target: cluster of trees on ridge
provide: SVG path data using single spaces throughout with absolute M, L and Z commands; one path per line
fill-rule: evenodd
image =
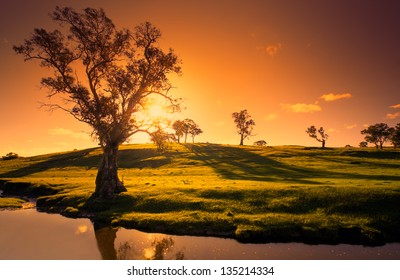
M 168 148 L 168 143 L 171 141 L 175 141 L 179 143 L 181 138 L 184 137 L 184 142 L 187 143 L 187 135 L 191 135 L 192 140 L 193 144 L 195 137 L 203 132 L 199 125 L 191 119 L 187 118 L 183 120 L 177 120 L 172 124 L 172 128 L 175 133 L 170 133 L 166 131 L 161 126 L 157 126 L 157 130 L 150 133 L 150 140 L 157 145 L 157 151 L 161 153 L 165 152 Z
M 390 127 L 385 123 L 378 123 L 370 126 L 360 132 L 364 137 L 365 141 L 360 142 L 359 147 L 363 148 L 368 146 L 368 142 L 374 144 L 376 148 L 383 149 L 383 145 L 387 142 L 391 143 L 395 149 L 400 145 L 400 122 L 394 127 Z M 305 132 L 311 137 L 322 143 L 322 148 L 324 148 L 327 140 L 329 136 L 327 135 L 322 127 L 318 130 L 316 130 L 315 126 L 310 126 Z
M 149 22 L 140 23 L 132 30 L 126 28 L 118 29 L 102 9 L 85 8 L 82 12 L 77 12 L 72 7 L 58 7 L 49 15 L 60 28 L 51 31 L 41 28 L 35 28 L 31 36 L 21 44 L 13 46 L 14 51 L 23 57 L 25 61 L 38 61 L 40 66 L 49 69 L 50 76 L 41 79 L 41 84 L 48 89 L 49 102 L 42 105 L 52 110 L 60 109 L 68 113 L 77 120 L 88 124 L 92 129 L 92 136 L 99 141 L 103 154 L 95 181 L 95 189 L 92 195 L 92 203 L 101 203 L 105 200 L 113 199 L 118 193 L 127 191 L 123 183 L 119 178 L 117 162 L 119 146 L 136 133 L 141 132 L 148 133 L 154 142 L 172 139 L 172 135 L 166 134 L 159 125 L 154 132 L 154 124 L 141 120 L 138 116 L 145 106 L 151 96 L 158 95 L 165 99 L 174 110 L 180 110 L 181 99 L 173 97 L 170 93 L 172 86 L 169 79 L 170 74 L 181 74 L 181 61 L 171 48 L 165 52 L 160 46 L 161 31 Z M 242 146 L 244 139 L 251 137 L 255 123 L 246 109 L 232 114 Z M 203 132 L 193 121 L 188 119 L 177 122 L 173 126 L 178 143 L 184 135 L 186 143 L 187 135 L 191 135 L 193 142 L 195 136 Z M 366 131 L 366 141 L 380 143 L 386 139 L 376 136 L 374 131 Z M 325 143 L 321 130 L 307 130 L 310 136 Z M 266 145 L 265 140 L 255 142 L 259 145 Z M 54 103 L 52 97 L 58 97 Z M 321 137 L 317 138 L 317 131 Z M 397 134 L 400 128 L 396 128 Z
M 394 127 L 390 127 L 385 123 L 376 123 L 378 124 L 371 125 L 367 128 L 361 131 L 361 134 L 365 135 L 364 139 L 366 139 L 359 144 L 360 147 L 367 147 L 368 143 L 372 143 L 378 148 L 383 149 L 383 145 L 387 142 L 391 143 L 395 149 L 400 146 L 400 122 Z M 234 119 L 234 122 L 236 126 L 237 132 L 240 136 L 240 145 L 243 145 L 243 140 L 251 136 L 252 136 L 252 132 L 255 125 L 255 121 L 250 116 L 246 109 L 239 112 L 235 112 L 231 115 Z M 323 127 L 321 127 L 317 130 L 315 126 L 311 125 L 305 132 L 312 138 L 313 138 L 322 144 L 322 148 L 325 148 L 329 135 L 325 131 Z M 254 141 L 254 145 L 260 146 L 264 146 L 267 144 L 265 140 L 260 140 L 255 142 Z

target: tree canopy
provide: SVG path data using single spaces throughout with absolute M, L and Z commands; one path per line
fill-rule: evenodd
M 40 28 L 34 29 L 33 35 L 22 44 L 14 47 L 15 52 L 23 56 L 25 61 L 36 60 L 40 62 L 40 66 L 52 70 L 52 76 L 42 78 L 41 82 L 49 91 L 50 102 L 44 105 L 52 109 L 62 109 L 79 121 L 86 123 L 92 128 L 92 134 L 99 142 L 103 150 L 103 158 L 96 180 L 95 197 L 108 198 L 126 189 L 117 176 L 117 158 L 118 146 L 134 134 L 141 131 L 148 132 L 150 124 L 140 119 L 138 115 L 143 109 L 150 95 L 160 95 L 169 101 L 172 107 L 179 107 L 179 100 L 174 98 L 170 94 L 171 85 L 168 78 L 169 73 L 181 74 L 180 62 L 173 50 L 163 51 L 159 45 L 161 34 L 160 30 L 149 22 L 145 22 L 135 27 L 133 31 L 126 29 L 117 29 L 111 19 L 107 17 L 103 9 L 86 8 L 80 13 L 69 7 L 57 7 L 50 17 L 62 28 L 50 31 Z
M 376 123 L 378 124 L 371 125 L 367 128 L 361 131 L 361 134 L 365 135 L 364 140 L 370 143 L 374 143 L 376 147 L 382 149 L 385 142 L 389 140 L 391 136 L 394 131 L 392 127 L 391 129 L 386 123 Z
M 317 130 L 315 126 L 311 125 L 313 126 L 308 127 L 306 131 L 307 134 L 312 138 L 316 139 L 317 141 L 322 143 L 322 148 L 325 148 L 326 142 L 329 137 L 328 133 L 327 135 L 323 127 L 321 127 Z
M 245 109 L 238 112 L 236 112 L 232 113 L 232 117 L 236 126 L 237 133 L 240 135 L 240 145 L 244 145 L 244 140 L 249 137 L 252 136 L 253 129 L 255 125 L 255 122 L 251 117 L 247 111 L 247 109 Z

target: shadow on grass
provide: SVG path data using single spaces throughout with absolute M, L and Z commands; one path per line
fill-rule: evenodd
M 22 167 L 11 170 L 0 174 L 0 178 L 16 178 L 26 176 L 37 173 L 46 171 L 54 168 L 81 167 L 87 170 L 92 169 L 97 169 L 100 163 L 102 157 L 102 153 L 98 147 L 89 149 L 45 156 L 40 156 L 32 158 L 25 162 L 21 162 Z M 140 149 L 124 149 L 119 151 L 119 155 L 118 166 L 121 168 L 157 168 L 170 163 L 171 159 L 170 156 L 159 156 L 153 148 L 142 148 Z
M 302 184 L 322 184 L 316 180 L 333 178 L 346 179 L 386 180 L 395 181 L 400 181 L 400 176 L 392 175 L 369 175 L 363 174 L 338 172 L 321 168 L 300 167 L 280 162 L 270 157 L 257 154 L 243 148 L 209 144 L 201 145 L 186 144 L 187 148 L 191 150 L 194 154 L 194 159 L 203 161 L 212 168 L 219 174 L 227 179 L 278 182 L 288 182 Z

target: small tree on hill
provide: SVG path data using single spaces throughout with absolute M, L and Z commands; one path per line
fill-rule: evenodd
M 359 143 L 359 147 L 362 148 L 367 148 L 368 146 L 368 142 L 364 141 L 363 141 Z
M 185 126 L 183 121 L 179 120 L 178 120 L 173 123 L 172 128 L 174 129 L 176 137 L 177 137 L 177 142 L 180 143 L 180 139 L 185 133 Z
M 9 153 L 8 153 L 4 156 L 2 157 L 4 161 L 5 160 L 10 160 L 19 158 L 19 155 L 17 153 L 11 152 Z
M 400 146 L 400 123 L 399 123 L 393 128 L 392 133 L 390 136 L 390 140 L 393 145 L 395 149 Z
M 322 126 L 318 131 L 315 126 L 309 126 L 311 127 L 307 128 L 306 133 L 312 138 L 316 139 L 317 141 L 322 143 L 322 148 L 325 148 L 326 142 L 329 137 L 329 135 L 325 133 L 324 129 Z
M 237 132 L 240 136 L 240 142 L 239 146 L 244 144 L 244 140 L 249 137 L 252 136 L 252 132 L 255 125 L 255 122 L 248 113 L 246 108 L 243 111 L 237 112 L 232 113 L 232 118 L 233 118 L 236 125 Z
M 166 152 L 168 150 L 169 146 L 169 142 L 175 140 L 175 136 L 173 134 L 166 132 L 160 127 L 158 127 L 158 129 L 150 134 L 150 138 L 152 142 L 156 144 L 157 148 L 157 152 L 161 154 Z
M 192 138 L 192 142 L 194 143 L 195 136 L 199 135 L 199 134 L 203 133 L 203 130 L 198 126 L 199 125 L 195 123 L 189 128 L 189 132 Z
M 182 120 L 183 124 L 183 133 L 185 137 L 184 141 L 186 144 L 187 140 L 187 137 L 190 133 L 191 127 L 195 126 L 196 125 L 194 121 L 191 119 L 187 119 L 189 118 Z
M 378 148 L 382 149 L 385 142 L 389 140 L 394 130 L 394 129 L 389 127 L 386 123 L 376 123 L 378 124 L 371 125 L 367 128 L 361 131 L 361 134 L 365 135 L 364 140 L 370 143 L 371 143 L 375 144 L 376 148 Z
M 259 140 L 253 143 L 255 144 L 253 145 L 258 146 L 266 146 L 267 144 L 268 143 L 264 140 Z

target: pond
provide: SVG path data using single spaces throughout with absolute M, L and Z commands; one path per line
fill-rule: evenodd
M 180 236 L 161 234 L 149 233 L 121 228 L 101 227 L 93 223 L 88 219 L 70 219 L 57 214 L 50 214 L 38 212 L 34 209 L 7 211 L 0 211 L 0 259 L 16 260 L 21 259 L 30 260 L 34 259 L 79 260 L 89 259 L 93 260 L 102 259 L 198 259 L 208 260 L 217 259 L 279 259 L 287 260 L 296 259 L 400 259 L 400 243 L 387 244 L 379 247 L 368 247 L 342 244 L 338 245 L 310 245 L 298 243 L 243 244 L 231 239 L 208 237 Z

